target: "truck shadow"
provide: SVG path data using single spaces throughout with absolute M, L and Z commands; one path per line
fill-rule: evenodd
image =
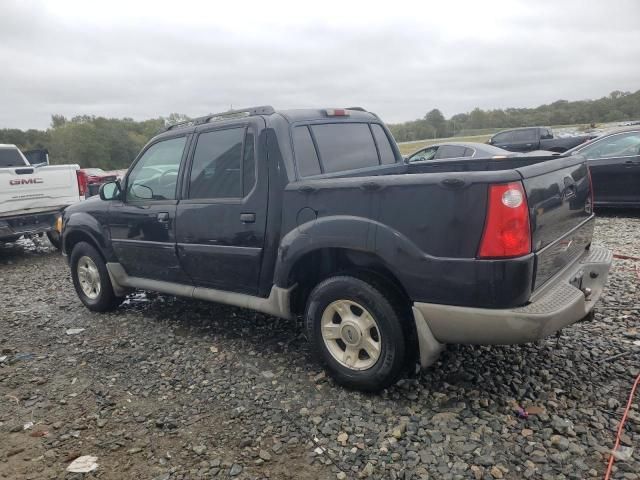
M 619 218 L 640 218 L 640 208 L 596 208 L 595 211 L 596 217 Z
M 0 242 L 0 265 L 14 263 L 21 260 L 35 256 L 44 256 L 61 255 L 50 243 L 44 236 L 43 238 L 29 239 L 22 238 L 14 242 L 8 243 Z

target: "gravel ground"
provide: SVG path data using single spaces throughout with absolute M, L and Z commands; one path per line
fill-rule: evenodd
M 617 259 L 593 321 L 566 328 L 561 337 L 523 346 L 489 347 L 449 346 L 434 367 L 378 395 L 357 394 L 336 386 L 311 359 L 301 325 L 240 309 L 143 293 L 134 294 L 113 314 L 93 314 L 84 308 L 75 295 L 64 258 L 43 243 L 22 242 L 0 247 L 0 478 L 198 479 L 211 478 L 334 479 L 338 478 L 439 479 L 601 478 L 634 377 L 640 372 L 640 283 L 635 270 L 640 261 Z M 599 216 L 595 241 L 628 256 L 640 257 L 640 216 L 626 211 Z M 640 423 L 638 395 L 621 444 L 636 447 L 630 459 L 617 461 L 614 478 L 640 479 Z M 65 473 L 66 466 L 78 455 L 96 455 L 99 467 L 90 474 Z M 528 418 L 517 417 L 518 406 L 530 412 Z M 85 330 L 71 335 L 73 327 Z

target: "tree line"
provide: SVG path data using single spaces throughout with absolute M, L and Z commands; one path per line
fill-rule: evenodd
M 483 129 L 490 130 L 516 127 L 585 124 L 631 120 L 640 120 L 640 90 L 633 93 L 629 92 L 615 91 L 607 96 L 594 100 L 573 101 L 561 100 L 534 108 L 515 108 L 484 110 L 476 108 L 470 112 L 457 114 L 448 119 L 435 107 L 421 119 L 388 126 L 398 142 L 438 138 L 477 133 L 481 135 Z
M 61 115 L 53 115 L 50 128 L 43 130 L 30 129 L 25 131 L 17 129 L 0 129 L 0 143 L 16 144 L 23 151 L 34 149 L 48 149 L 51 164 L 78 164 L 84 168 L 95 167 L 107 170 L 127 168 L 144 145 L 166 125 L 188 119 L 182 114 L 172 114 L 167 117 L 138 121 L 129 118 L 117 119 L 83 115 L 69 119 Z
M 98 167 L 106 170 L 127 168 L 145 143 L 165 126 L 189 119 L 183 114 L 172 114 L 167 117 L 138 121 L 129 118 L 119 119 L 90 116 L 77 116 L 69 119 L 61 115 L 53 115 L 50 128 L 43 130 L 0 129 L 0 143 L 15 144 L 23 150 L 46 148 L 49 152 L 51 164 L 76 163 L 85 168 Z M 446 137 L 463 134 L 482 133 L 482 129 L 493 130 L 500 128 L 541 125 L 587 124 L 613 121 L 640 120 L 640 90 L 635 93 L 616 91 L 605 97 L 596 100 L 574 101 L 561 100 L 534 108 L 516 108 L 485 110 L 477 108 L 468 113 L 457 114 L 447 119 L 438 108 L 432 109 L 421 119 L 388 126 L 398 142 Z

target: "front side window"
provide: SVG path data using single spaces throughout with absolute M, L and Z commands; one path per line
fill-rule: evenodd
M 176 188 L 179 169 L 187 137 L 179 137 L 155 143 L 145 151 L 128 176 L 126 196 L 127 201 L 154 200 L 174 200 L 176 196 Z
M 580 153 L 584 155 L 587 159 L 592 159 L 636 156 L 640 155 L 640 132 L 630 132 L 630 133 L 614 135 L 604 138 L 584 148 Z
M 503 132 L 505 133 L 500 133 L 495 135 L 492 140 L 493 145 L 494 144 L 500 144 L 507 143 L 511 141 L 512 141 L 513 136 L 513 132 Z
M 379 165 L 378 155 L 369 125 L 365 123 L 341 123 L 337 124 L 322 124 L 310 126 L 318 146 L 321 161 L 326 173 L 345 171 L 375 166 Z
M 206 132 L 199 135 L 196 146 L 191 169 L 190 178 L 189 199 L 241 198 L 243 186 L 241 165 L 243 140 L 245 135 L 245 127 L 228 129 Z

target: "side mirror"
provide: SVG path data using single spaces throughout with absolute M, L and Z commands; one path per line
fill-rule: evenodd
M 99 190 L 99 195 L 100 199 L 105 201 L 119 199 L 121 194 L 120 181 L 114 181 L 112 182 L 107 182 L 100 185 Z

